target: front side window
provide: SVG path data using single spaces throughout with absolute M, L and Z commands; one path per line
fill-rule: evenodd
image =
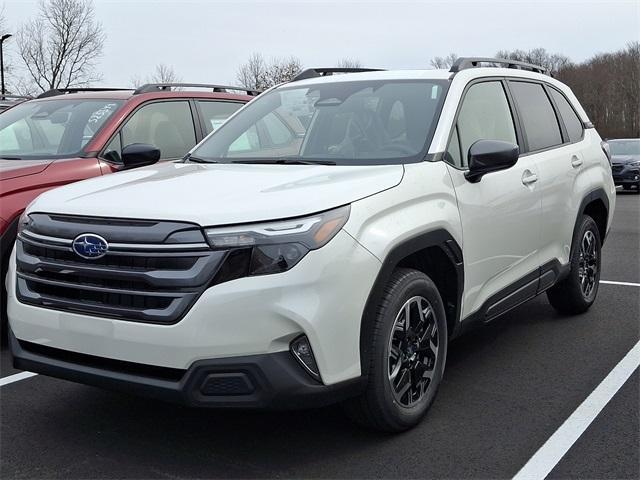
M 197 100 L 204 122 L 204 126 L 206 135 L 215 130 L 225 122 L 227 118 L 237 111 L 244 104 L 236 102 L 212 101 Z
M 570 142 L 577 142 L 583 137 L 583 126 L 581 121 L 565 97 L 558 91 L 553 88 L 550 88 L 551 95 L 563 120 Z
M 135 112 L 126 122 L 119 133 L 111 141 L 103 153 L 103 157 L 112 161 L 119 162 L 121 157 L 121 149 L 133 143 L 141 143 L 153 145 L 161 151 L 161 159 L 171 159 L 183 157 L 195 144 L 196 140 L 193 119 L 188 101 L 168 101 L 166 102 L 156 102 L 145 105 Z
M 16 159 L 64 158 L 80 154 L 85 145 L 90 141 L 105 123 L 122 105 L 123 100 L 100 99 L 72 99 L 65 98 L 25 102 L 6 111 L 0 117 L 0 157 Z
M 434 80 L 410 81 L 352 81 L 316 84 L 308 86 L 292 85 L 274 90 L 257 98 L 200 145 L 193 153 L 194 158 L 219 162 L 268 163 L 282 161 L 332 163 L 344 165 L 382 164 L 417 162 L 424 159 L 444 97 L 446 81 Z
M 518 112 L 521 118 L 528 144 L 529 151 L 535 151 L 563 144 L 559 125 L 554 110 L 550 101 L 541 84 L 516 81 L 512 81 L 509 85 L 518 108 Z
M 502 83 L 498 81 L 491 81 L 474 84 L 468 89 L 464 97 L 447 151 L 446 159 L 459 167 L 467 167 L 467 157 L 470 146 L 478 140 L 498 140 L 517 144 L 516 133 L 512 115 Z

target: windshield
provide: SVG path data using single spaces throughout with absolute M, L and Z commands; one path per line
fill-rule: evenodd
M 190 156 L 195 161 L 204 161 L 244 163 L 326 163 L 344 165 L 384 164 L 417 162 L 423 160 L 430 142 L 444 98 L 447 82 L 438 80 L 416 80 L 406 81 L 392 80 L 388 81 L 352 81 L 325 83 L 302 87 L 290 86 L 276 89 L 257 98 L 199 145 Z
M 0 115 L 0 158 L 17 159 L 63 158 L 78 155 L 111 115 L 122 105 L 122 100 L 102 99 L 58 99 L 54 100 L 25 102 L 10 109 Z
M 629 140 L 609 140 L 607 143 L 609 144 L 612 155 L 640 155 L 640 139 L 631 139 Z

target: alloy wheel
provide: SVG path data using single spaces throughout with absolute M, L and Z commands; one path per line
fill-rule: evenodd
M 389 342 L 388 369 L 388 377 L 394 397 L 398 403 L 406 407 L 410 407 L 423 398 L 432 382 L 439 353 L 438 334 L 438 328 L 434 310 L 428 300 L 421 296 L 414 296 L 405 302 L 397 314 L 393 325 Z
M 578 275 L 581 291 L 585 299 L 590 298 L 595 289 L 597 280 L 598 268 L 598 252 L 595 235 L 591 230 L 587 230 L 583 237 L 580 245 L 578 267 Z

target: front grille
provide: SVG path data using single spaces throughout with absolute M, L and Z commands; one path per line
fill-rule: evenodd
M 209 250 L 199 226 L 187 223 L 135 221 L 39 214 L 31 214 L 28 227 L 19 234 L 16 245 L 17 281 L 16 293 L 21 302 L 49 308 L 133 321 L 163 324 L 172 324 L 180 320 L 216 275 L 227 252 Z M 76 236 L 96 231 L 111 244 L 105 256 L 97 259 L 86 259 L 73 252 L 72 243 Z

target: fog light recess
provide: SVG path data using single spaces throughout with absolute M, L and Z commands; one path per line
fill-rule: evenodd
M 292 354 L 308 373 L 316 380 L 321 381 L 321 379 L 309 340 L 306 335 L 302 335 L 291 341 L 290 348 Z

